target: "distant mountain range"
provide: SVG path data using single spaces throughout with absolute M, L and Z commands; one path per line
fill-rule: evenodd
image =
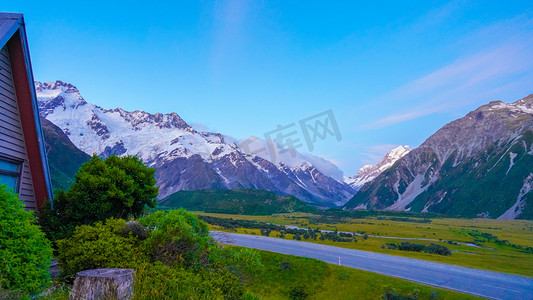
M 36 81 L 36 89 L 41 115 L 62 130 L 74 145 L 88 155 L 96 154 L 104 157 L 114 154 L 139 156 L 148 166 L 156 168 L 156 179 L 160 189 L 160 199 L 181 190 L 228 189 L 258 189 L 271 191 L 279 195 L 292 195 L 304 201 L 326 207 L 341 206 L 354 195 L 355 189 L 344 182 L 341 171 L 333 164 L 319 157 L 276 148 L 276 161 L 267 156 L 251 153 L 232 138 L 218 133 L 200 132 L 192 128 L 177 113 L 161 114 L 152 114 L 142 111 L 129 112 L 120 108 L 112 109 L 105 109 L 85 101 L 76 87 L 71 84 L 60 81 L 40 83 Z M 266 143 L 252 137 L 248 142 Z
M 533 94 L 514 103 L 491 102 L 444 126 L 417 148 L 408 153 L 373 180 L 363 185 L 351 200 L 345 205 L 345 209 L 404 210 L 407 211 L 431 212 L 464 217 L 485 217 L 510 219 L 517 218 L 533 219 L 533 135 Z
M 431 212 L 450 216 L 533 219 L 533 99 L 533 95 L 512 103 L 491 102 L 444 126 L 413 151 L 409 146 L 400 146 L 392 150 L 377 164 L 364 166 L 352 177 L 344 177 L 339 169 L 327 160 L 312 155 L 286 151 L 275 146 L 276 161 L 264 153 L 254 153 L 230 137 L 218 133 L 200 132 L 190 126 L 175 113 L 165 114 L 151 114 L 141 111 L 128 112 L 119 108 L 108 110 L 86 102 L 74 85 L 59 81 L 36 84 L 54 187 L 64 189 L 72 184 L 74 175 L 81 164 L 87 161 L 93 153 L 101 156 L 130 154 L 139 156 L 148 165 L 155 168 L 162 201 L 208 209 L 211 204 L 224 210 L 228 203 L 219 203 L 223 190 L 248 190 L 244 193 L 228 191 L 242 209 L 266 212 L 256 205 L 274 205 L 276 210 L 307 210 L 287 194 L 317 206 L 357 209 Z M 265 141 L 253 137 L 247 140 L 260 148 L 268 147 Z M 198 195 L 212 199 L 198 206 Z M 270 191 L 279 196 L 275 199 L 265 191 L 251 192 L 250 189 Z M 214 192 L 186 193 L 197 190 L 219 190 Z

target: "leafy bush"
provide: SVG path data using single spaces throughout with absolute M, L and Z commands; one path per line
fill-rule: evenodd
M 382 248 L 386 249 L 395 250 L 407 251 L 422 252 L 441 255 L 448 256 L 452 254 L 449 248 L 444 246 L 432 243 L 429 246 L 421 244 L 417 244 L 406 242 L 402 242 L 401 244 L 389 243 L 382 245 Z
M 310 294 L 307 287 L 304 285 L 297 285 L 290 290 L 289 295 L 289 297 L 290 299 L 299 300 L 307 299 Z
M 140 219 L 140 223 L 152 230 L 150 235 L 145 243 L 147 251 L 151 255 L 152 261 L 160 261 L 166 265 L 172 265 L 184 263 L 187 267 L 191 266 L 198 267 L 203 264 L 208 260 L 209 246 L 214 244 L 214 240 L 209 236 L 207 225 L 192 214 L 182 209 L 165 212 L 160 211 Z
M 123 233 L 126 226 L 126 221 L 121 219 L 109 219 L 105 223 L 97 222 L 94 226 L 84 225 L 77 227 L 73 235 L 69 238 L 57 241 L 58 249 L 58 254 L 57 259 L 61 266 L 61 277 L 67 281 L 71 281 L 75 278 L 76 273 L 83 270 L 101 268 L 133 268 L 136 264 L 145 260 L 145 256 L 139 243 L 137 237 L 131 234 L 124 236 Z
M 67 192 L 58 191 L 52 205 L 47 203 L 41 216 L 41 223 L 52 240 L 68 237 L 77 225 L 87 225 L 110 218 L 126 218 L 130 216 L 137 217 L 141 216 L 146 206 L 155 207 L 158 188 L 154 186 L 156 182 L 154 176 L 155 169 L 146 167 L 139 158 L 132 156 L 119 157 L 112 155 L 105 160 L 95 155 L 90 161 L 82 165 L 75 177 L 76 181 Z
M 140 240 L 144 240 L 148 238 L 150 233 L 150 230 L 144 227 L 140 222 L 136 221 L 131 221 L 126 223 L 125 227 L 121 230 L 121 235 L 125 237 L 126 237 L 131 234 L 132 235 L 136 237 Z
M 451 255 L 451 253 L 450 249 L 444 246 L 432 243 L 424 249 L 424 252 L 441 255 L 447 256 Z
M 33 211 L 24 211 L 24 204 L 18 199 L 17 195 L 9 191 L 6 185 L 0 185 L 0 291 L 5 290 L 17 291 L 17 294 L 30 295 L 38 293 L 47 285 L 50 280 L 48 270 L 51 262 L 52 254 L 52 249 L 48 240 L 35 222 L 36 221 Z M 0 292 L 2 294 L 6 294 L 9 292 Z
M 234 250 L 228 247 L 220 248 L 209 235 L 207 224 L 199 219 L 196 215 L 190 213 L 183 209 L 165 212 L 160 211 L 140 219 L 140 223 L 152 230 L 149 237 L 145 242 L 146 251 L 151 257 L 151 261 L 160 261 L 164 264 L 170 266 L 180 265 L 195 270 L 208 269 L 215 269 L 221 272 L 228 272 L 239 278 L 239 282 L 246 281 L 250 274 L 261 268 L 260 259 L 256 252 L 249 249 Z
M 406 295 L 399 293 L 393 289 L 391 288 L 387 288 L 383 296 L 383 300 L 414 300 L 418 299 L 420 295 L 420 291 L 417 289 L 414 290 L 412 294 Z
M 234 298 L 238 298 L 239 295 L 231 295 L 231 289 L 228 291 L 227 287 L 233 287 L 235 279 L 229 278 L 223 278 L 219 276 L 214 276 L 209 272 L 194 272 L 185 268 L 177 266 L 167 266 L 159 262 L 152 264 L 145 264 L 136 270 L 136 274 L 134 286 L 134 299 L 215 299 Z M 231 280 L 227 283 L 225 280 Z
M 176 211 L 158 212 L 140 219 L 139 222 L 129 222 L 119 219 L 109 219 L 104 224 L 98 222 L 92 226 L 84 225 L 77 227 L 73 235 L 69 238 L 58 241 L 58 260 L 63 267 L 63 279 L 72 280 L 77 272 L 85 269 L 102 268 L 132 268 L 136 270 L 135 289 L 135 298 L 140 299 L 214 299 L 221 298 L 236 299 L 245 295 L 244 287 L 262 267 L 259 254 L 251 249 L 239 249 L 231 247 L 222 247 L 209 236 L 207 225 L 193 214 L 181 209 Z M 247 295 L 250 300 L 254 295 Z
M 220 294 L 229 299 L 238 298 L 244 294 L 244 284 L 251 280 L 253 274 L 262 269 L 259 256 L 255 251 L 248 249 L 236 249 L 229 247 L 220 247 L 209 235 L 207 225 L 196 216 L 182 209 L 165 212 L 158 212 L 140 219 L 140 223 L 152 230 L 150 236 L 145 240 L 144 244 L 154 266 L 147 269 L 157 268 L 171 273 L 177 270 L 187 270 L 190 274 L 185 277 L 173 277 L 169 273 L 169 286 L 184 284 L 181 280 L 190 281 L 201 280 L 203 284 L 194 284 L 198 287 L 181 287 L 181 289 L 189 288 L 191 293 L 196 293 L 194 298 L 217 298 Z M 152 279 L 139 277 L 142 283 L 138 283 L 145 298 L 151 298 L 146 295 L 158 296 L 149 291 L 157 288 L 158 283 L 150 288 Z M 168 288 L 169 294 L 162 294 L 163 298 L 172 299 L 172 289 Z

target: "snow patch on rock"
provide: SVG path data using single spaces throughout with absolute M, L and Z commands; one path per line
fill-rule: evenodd
M 526 204 L 524 197 L 527 194 L 533 189 L 533 173 L 530 173 L 525 179 L 516 201 L 508 210 L 498 217 L 498 219 L 516 219 L 521 213 Z
M 405 210 L 406 208 L 414 199 L 428 188 L 429 184 L 425 186 L 422 186 L 422 182 L 424 181 L 424 175 L 418 174 L 411 183 L 407 187 L 403 194 L 398 194 L 398 200 L 392 205 L 385 209 L 389 210 L 393 210 L 397 211 L 401 210 Z
M 510 164 L 506 173 L 506 176 L 514 165 L 514 159 L 516 158 L 517 154 L 517 153 L 510 152 L 509 154 L 510 156 Z

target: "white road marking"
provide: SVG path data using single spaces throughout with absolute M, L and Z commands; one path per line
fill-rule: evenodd
M 508 291 L 514 292 L 516 293 L 520 293 L 520 291 L 515 290 L 502 287 L 486 284 L 484 284 L 482 283 L 483 286 L 486 286 L 494 288 L 501 289 Z

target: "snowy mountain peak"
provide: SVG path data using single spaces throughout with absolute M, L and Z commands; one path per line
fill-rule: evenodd
M 386 154 L 384 158 L 380 163 L 384 161 L 385 160 L 392 161 L 394 162 L 405 155 L 412 150 L 410 146 L 406 145 L 404 146 L 399 146 L 393 149 Z
M 366 183 L 371 181 L 384 171 L 391 167 L 395 162 L 404 156 L 412 150 L 410 146 L 404 145 L 406 146 L 399 146 L 391 150 L 384 156 L 382 160 L 375 165 L 366 165 L 359 169 L 356 175 L 350 178 L 346 178 L 345 181 L 346 182 L 355 189 L 359 189 L 361 187 Z
M 36 81 L 36 89 L 41 115 L 63 130 L 76 147 L 90 155 L 95 154 L 106 157 L 112 154 L 137 156 L 150 166 L 156 168 L 156 179 L 160 188 L 160 197 L 164 197 L 179 190 L 252 188 L 269 190 L 282 195 L 291 194 L 305 201 L 312 202 L 327 206 L 344 204 L 356 192 L 342 180 L 342 172 L 334 165 L 325 159 L 307 154 L 303 154 L 291 149 L 281 149 L 275 144 L 272 156 L 265 152 L 258 151 L 257 147 L 269 150 L 271 145 L 257 138 L 249 139 L 248 143 L 238 143 L 232 138 L 219 133 L 199 132 L 192 128 L 176 113 L 150 113 L 138 110 L 134 111 L 127 111 L 121 108 L 105 109 L 85 101 L 76 87 L 61 81 L 40 83 Z
M 35 82 L 35 87 L 37 91 L 42 93 L 44 91 L 42 90 L 56 91 L 60 91 L 68 93 L 79 93 L 78 89 L 73 85 L 69 83 L 63 82 L 59 80 L 55 80 L 57 81 L 46 82 L 40 83 L 42 82 Z
M 76 87 L 71 84 L 60 81 L 56 81 L 52 82 L 35 82 L 35 87 L 38 99 L 39 99 L 39 109 L 41 114 L 45 117 L 52 113 L 57 109 L 65 111 L 73 109 L 76 109 L 81 106 L 87 105 L 87 102 L 83 98 Z

